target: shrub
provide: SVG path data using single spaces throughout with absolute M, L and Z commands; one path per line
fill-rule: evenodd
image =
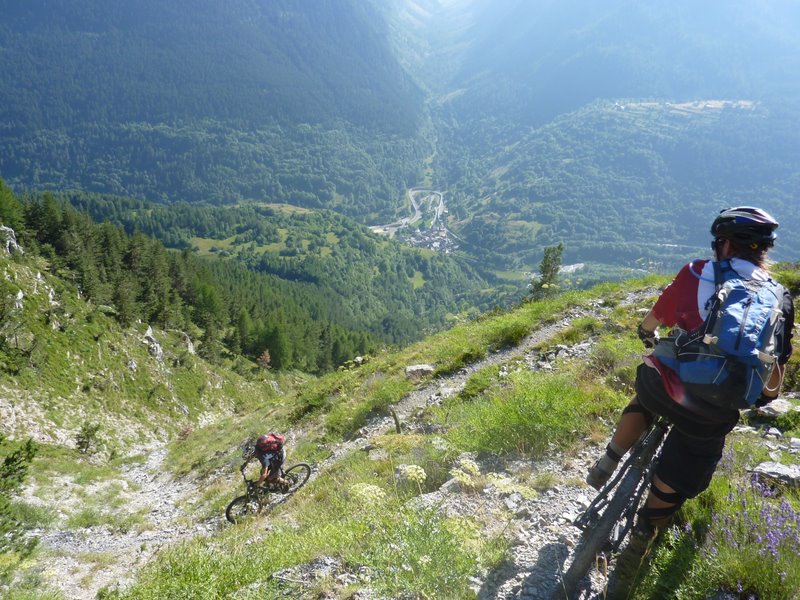
M 504 323 L 497 331 L 493 332 L 489 341 L 492 348 L 512 347 L 517 345 L 531 332 L 531 324 L 526 322 L 512 322 L 510 323 Z
M 500 370 L 499 366 L 495 365 L 489 365 L 470 375 L 459 395 L 459 400 L 471 400 L 483 394 L 486 390 L 495 385 L 498 378 L 498 374 Z
M 33 441 L 29 439 L 24 445 L 7 454 L 0 465 L 0 555 L 6 554 L 6 559 L 0 562 L 0 582 L 6 579 L 11 571 L 16 561 L 24 559 L 32 552 L 37 542 L 37 539 L 25 539 L 22 524 L 19 520 L 18 511 L 12 503 L 10 499 L 21 487 L 27 475 L 29 466 L 37 451 Z M 0 433 L 0 448 L 4 445 L 5 439 Z
M 468 348 L 448 358 L 448 362 L 438 367 L 434 373 L 434 377 L 452 374 L 456 372 L 467 365 L 477 362 L 486 357 L 486 350 L 477 348 Z
M 257 365 L 265 370 L 269 370 L 271 366 L 271 357 L 269 352 L 266 348 L 258 357 L 256 360 Z
M 82 454 L 93 454 L 99 449 L 100 441 L 98 434 L 100 429 L 100 424 L 85 422 L 82 425 L 80 430 L 76 436 L 76 449 Z

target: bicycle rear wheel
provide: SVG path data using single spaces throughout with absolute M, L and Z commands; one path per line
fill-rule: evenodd
M 262 506 L 257 500 L 244 494 L 236 498 L 230 502 L 225 511 L 226 519 L 231 523 L 236 524 L 255 517 L 260 514 Z
M 286 493 L 292 493 L 304 485 L 310 477 L 311 473 L 311 466 L 305 463 L 299 463 L 290 467 L 284 471 L 284 478 L 289 481 L 289 486 Z
M 574 597 L 580 582 L 585 577 L 596 558 L 611 537 L 611 533 L 621 516 L 632 500 L 634 492 L 642 480 L 644 474 L 640 468 L 632 468 L 621 481 L 603 514 L 594 526 L 585 531 L 573 554 L 573 559 L 553 595 L 552 599 L 570 599 Z

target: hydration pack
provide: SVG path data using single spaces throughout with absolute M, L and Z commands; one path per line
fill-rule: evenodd
M 734 270 L 729 260 L 713 262 L 716 290 L 710 301 L 709 313 L 702 325 L 693 332 L 677 331 L 657 345 L 654 355 L 664 364 L 676 372 L 690 395 L 719 407 L 742 409 L 752 406 L 759 397 L 776 364 L 780 349 L 776 348 L 778 337 L 782 339 L 784 320 L 782 309 L 784 288 L 771 279 L 763 280 L 745 279 Z
M 274 433 L 270 433 L 259 437 L 256 443 L 256 448 L 262 453 L 270 453 L 279 451 L 283 446 L 285 440 L 284 436 Z

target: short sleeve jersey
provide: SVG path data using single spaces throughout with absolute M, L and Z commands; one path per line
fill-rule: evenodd
M 285 448 L 281 448 L 280 450 L 273 452 L 269 452 L 263 453 L 259 451 L 256 452 L 256 456 L 263 468 L 267 468 L 271 470 L 282 465 L 285 459 Z
M 690 262 L 682 268 L 660 296 L 653 308 L 653 315 L 663 324 L 669 327 L 678 327 L 690 332 L 701 326 L 707 316 L 712 297 L 715 290 L 713 263 L 707 260 Z M 779 358 L 779 364 L 786 364 L 792 352 L 791 340 L 793 336 L 794 318 L 794 309 L 791 297 L 787 291 L 784 295 L 782 309 L 785 321 L 783 339 L 778 339 L 778 346 L 781 350 Z M 769 277 L 766 271 L 745 260 L 734 258 L 730 261 L 732 268 L 744 278 L 766 281 Z

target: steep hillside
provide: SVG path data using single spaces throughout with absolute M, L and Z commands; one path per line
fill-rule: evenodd
M 77 2 L 48 2 L 37 0 L 21 4 L 9 1 L 0 3 L 4 17 L 0 32 L 0 43 L 4 48 L 0 64 L 5 83 L 0 90 L 0 119 L 23 131 L 35 126 L 53 130 L 82 123 L 110 127 L 131 123 L 158 123 L 197 122 L 205 119 L 244 124 L 253 129 L 275 121 L 285 125 L 331 123 L 340 120 L 386 132 L 414 130 L 422 98 L 386 46 L 385 26 L 369 3 L 344 1 L 309 4 L 282 1 L 263 3 L 241 0 L 234 2 L 142 1 L 131 7 L 123 3 L 88 0 Z
M 108 445 L 108 451 L 121 452 L 130 446 L 167 438 L 202 421 L 243 410 L 277 398 L 276 390 L 266 380 L 267 372 L 240 375 L 222 365 L 212 365 L 195 353 L 195 341 L 183 331 L 162 329 L 141 321 L 127 328 L 120 327 L 111 307 L 85 301 L 73 283 L 51 275 L 47 261 L 37 257 L 10 259 L 6 254 L 0 262 L 2 273 L 3 321 L 0 331 L 0 374 L 2 385 L 2 420 L 4 433 L 20 438 L 30 434 L 39 442 L 69 445 L 87 422 L 100 424 L 100 436 Z
M 79 2 L 0 2 L 4 18 L 0 26 L 0 73 L 0 121 L 6 124 L 0 145 L 0 174 L 16 189 L 78 189 L 142 197 L 223 202 L 249 198 L 314 206 L 328 205 L 367 219 L 393 215 L 404 188 L 415 183 L 421 162 L 431 148 L 417 132 L 422 123 L 422 95 L 388 48 L 384 22 L 368 2 L 224 2 L 139 2 L 135 6 L 87 0 Z
M 641 345 L 633 332 L 641 310 L 650 304 L 663 280 L 652 279 L 563 295 L 463 324 L 396 353 L 379 355 L 359 366 L 295 385 L 279 404 L 243 405 L 237 414 L 173 433 L 166 456 L 162 444 L 122 448 L 107 466 L 100 454 L 80 455 L 68 440 L 41 447 L 35 474 L 17 505 L 30 534 L 41 537 L 38 553 L 19 566 L 13 583 L 2 590 L 15 600 L 60 590 L 60 598 L 89 599 L 101 588 L 103 597 L 134 599 L 197 597 L 217 598 L 346 597 L 408 597 L 540 599 L 547 595 L 578 532 L 569 523 L 592 497 L 581 478 L 606 439 L 609 427 L 629 396 Z M 792 534 L 800 500 L 787 488 L 778 499 L 767 487 L 751 487 L 749 470 L 765 460 L 793 462 L 789 437 L 800 433 L 791 400 L 781 417 L 765 420 L 751 413 L 749 424 L 731 437 L 730 452 L 709 490 L 687 506 L 634 584 L 632 598 L 705 597 L 741 586 L 760 597 L 787 598 L 799 591 L 796 539 Z M 314 464 L 313 480 L 293 496 L 278 499 L 267 514 L 233 527 L 222 519 L 223 508 L 240 490 L 241 440 L 264 428 L 284 430 L 289 440 L 289 463 L 305 460 Z M 591 597 L 600 597 L 608 582 L 601 571 L 586 582 Z M 781 519 L 780 537 L 748 537 Z M 787 388 L 789 399 L 797 392 L 797 360 L 792 361 Z M 765 442 L 762 435 L 771 426 L 787 438 Z M 781 276 L 796 289 L 797 271 L 785 269 Z M 253 548 L 269 547 L 269 562 Z
M 112 307 L 86 301 L 73 282 L 54 275 L 51 264 L 43 258 L 16 250 L 9 256 L 4 245 L 0 251 L 0 317 L 0 454 L 5 460 L 32 438 L 35 458 L 22 495 L 6 502 L 8 459 L 3 464 L 3 501 L 0 505 L 0 529 L 5 536 L 0 547 L 0 595 L 9 598 L 8 579 L 18 566 L 19 586 L 39 588 L 35 598 L 51 597 L 47 589 L 61 590 L 60 598 L 84 598 L 83 581 L 118 582 L 136 561 L 147 559 L 160 545 L 202 532 L 202 528 L 176 525 L 173 520 L 184 512 L 173 503 L 188 492 L 199 494 L 195 485 L 172 483 L 162 464 L 167 440 L 184 438 L 196 428 L 257 410 L 277 427 L 285 423 L 287 393 L 302 375 L 285 376 L 256 367 L 243 368 L 244 360 L 208 362 L 195 352 L 196 342 L 185 331 L 160 328 L 141 321 L 122 328 Z M 5 533 L 22 533 L 22 540 L 42 541 L 30 556 Z M 41 575 L 41 564 L 70 573 L 54 580 Z M 125 566 L 122 572 L 105 574 L 111 553 Z M 255 421 L 248 433 L 259 429 Z
M 442 159 L 441 172 L 450 173 L 459 190 L 451 198 L 451 227 L 472 246 L 469 251 L 489 257 L 498 264 L 508 264 L 511 259 L 531 268 L 538 263 L 542 247 L 564 242 L 566 263 L 591 262 L 636 268 L 652 262 L 669 271 L 685 261 L 707 253 L 708 225 L 721 208 L 736 205 L 764 206 L 782 223 L 775 256 L 792 261 L 800 254 L 799 224 L 794 195 L 800 170 L 800 148 L 791 125 L 800 113 L 797 106 L 741 101 L 664 102 L 621 100 L 614 102 L 599 102 L 562 116 L 543 127 L 513 134 L 514 144 L 480 153 L 470 153 L 483 135 L 502 137 L 504 129 L 496 123 L 486 123 L 483 129 L 466 126 L 451 129 L 446 140 L 452 156 Z

